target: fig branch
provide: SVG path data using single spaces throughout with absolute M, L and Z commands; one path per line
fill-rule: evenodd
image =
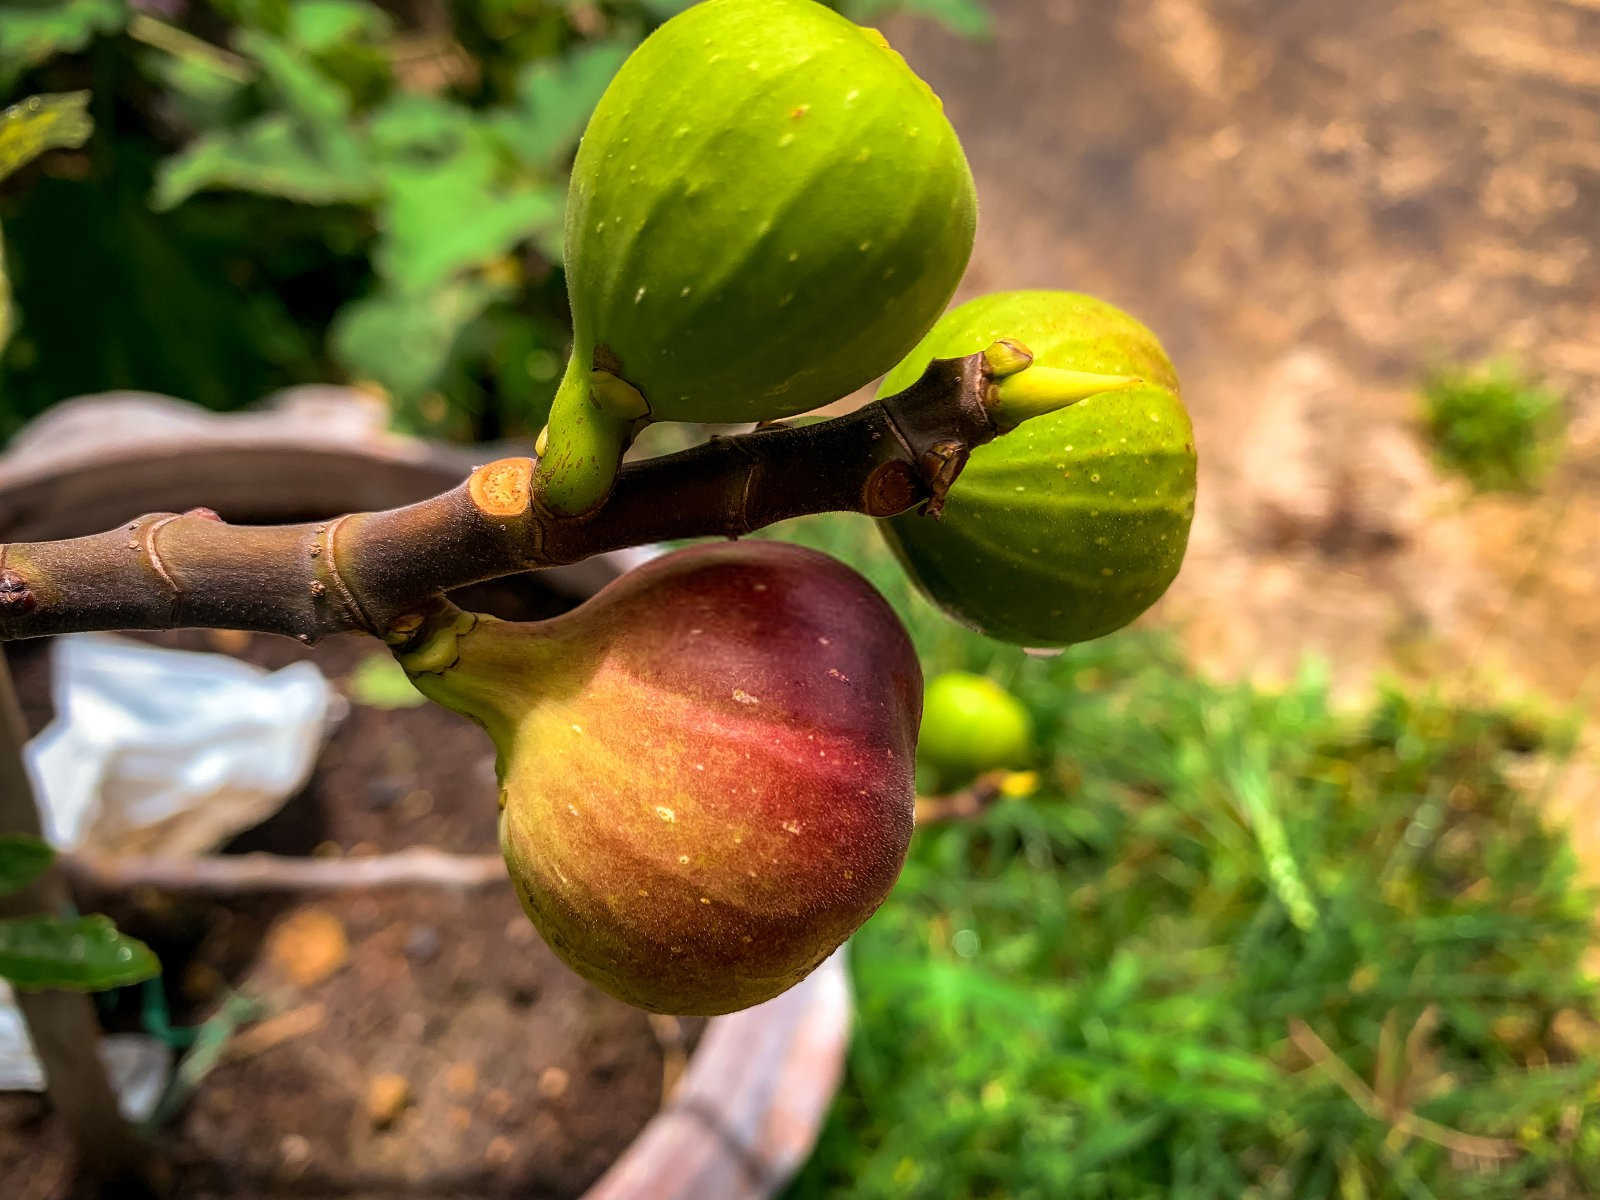
M 555 515 L 536 500 L 537 458 L 507 458 L 479 468 L 456 489 L 410 506 L 297 526 L 231 526 L 208 510 L 143 515 L 114 530 L 76 539 L 0 546 L 0 640 L 114 629 L 228 628 L 293 636 L 307 642 L 347 630 L 392 636 L 442 592 L 484 580 L 577 561 L 607 551 L 671 539 L 743 535 L 782 520 L 823 511 L 854 511 L 881 519 L 924 505 L 934 515 L 972 450 L 1036 413 L 1132 382 L 1126 378 L 1043 371 L 1032 381 L 1031 355 L 1014 343 L 998 343 L 983 353 L 933 363 L 914 386 L 839 418 L 807 426 L 761 429 L 627 467 L 603 506 L 577 517 Z

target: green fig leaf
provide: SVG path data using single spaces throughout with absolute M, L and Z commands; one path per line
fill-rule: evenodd
M 136 983 L 160 974 L 160 964 L 154 953 L 140 941 L 121 934 L 109 918 L 97 915 L 67 920 L 42 916 L 0 921 L 0 976 L 22 991 L 54 989 L 89 992 L 100 991 Z
M 289 8 L 288 40 L 313 53 L 327 53 L 336 51 L 348 43 L 380 39 L 390 32 L 392 21 L 382 10 L 361 0 L 300 0 Z
M 158 171 L 151 204 L 158 210 L 171 209 L 203 190 L 227 189 L 271 195 L 306 204 L 359 203 L 372 201 L 377 183 L 365 163 L 357 160 L 330 161 L 312 145 L 293 121 L 283 114 L 272 114 L 238 130 L 198 138 L 185 151 L 164 161 Z
M 341 86 L 306 61 L 306 51 L 251 30 L 239 36 L 240 49 L 261 69 L 262 83 L 282 109 L 243 126 L 197 139 L 183 152 L 161 163 L 151 203 L 158 209 L 171 209 L 202 190 L 223 188 L 272 195 L 311 204 L 372 202 L 379 186 L 366 147 L 351 126 L 352 101 Z
M 57 54 L 75 52 L 84 48 L 95 35 L 119 31 L 127 21 L 127 7 L 122 0 L 25 0 L 21 3 L 7 4 L 0 26 L 0 94 L 6 92 L 23 72 Z
M 90 92 L 75 92 L 31 97 L 4 110 L 0 115 L 0 180 L 46 151 L 58 148 L 73 148 L 83 145 L 92 131 L 92 122 L 87 112 Z
M 518 79 L 519 108 L 498 117 L 498 129 L 521 158 L 529 164 L 552 168 L 576 146 L 590 115 L 632 47 L 614 39 L 585 46 L 564 59 L 536 61 L 524 67 Z
M 463 281 L 421 294 L 380 293 L 343 307 L 337 317 L 331 335 L 335 356 L 355 377 L 376 380 L 397 397 L 416 398 L 426 393 L 445 369 L 460 333 L 500 294 L 494 287 L 480 282 Z
M 16 892 L 25 887 L 45 871 L 54 860 L 55 851 L 41 839 L 27 835 L 0 835 L 0 895 Z

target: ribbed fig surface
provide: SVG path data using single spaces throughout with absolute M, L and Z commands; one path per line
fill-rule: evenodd
M 922 697 L 921 669 L 897 616 L 861 576 L 824 555 L 776 542 L 696 547 L 663 557 L 623 577 L 570 615 L 529 626 L 479 616 L 449 650 L 442 674 L 412 668 L 419 689 L 484 724 L 500 749 L 502 849 L 523 906 L 551 946 L 579 973 L 632 1004 L 666 1013 L 711 1014 L 743 1008 L 774 996 L 802 979 L 875 910 L 899 874 L 912 828 L 914 751 Z
M 612 445 L 584 427 L 604 423 L 607 403 L 594 395 L 591 372 L 599 367 L 632 385 L 655 421 L 742 422 L 797 414 L 844 396 L 890 368 L 932 325 L 960 280 L 972 247 L 977 202 L 966 158 L 935 94 L 880 37 L 811 0 L 706 0 L 664 24 L 622 67 L 592 116 L 572 173 L 566 231 L 566 266 L 575 327 L 574 355 L 550 421 L 549 467 L 560 479 Z
M 912 384 L 931 360 L 972 354 L 1005 337 L 1025 344 L 1041 366 L 1140 378 L 1143 382 L 1090 397 L 1066 409 L 1032 419 L 975 452 L 952 489 L 940 521 L 910 513 L 879 524 L 886 538 L 922 589 L 952 616 L 990 636 L 1030 647 L 1057 647 L 1102 636 L 1129 623 L 1163 594 L 1181 567 L 1193 514 L 1197 471 L 1193 435 L 1172 365 L 1152 333 L 1129 315 L 1092 297 L 1067 292 L 1039 291 L 989 295 L 952 310 L 886 379 L 883 395 Z

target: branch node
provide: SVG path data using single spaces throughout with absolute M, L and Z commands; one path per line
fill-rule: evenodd
M 326 554 L 328 573 L 339 598 L 348 613 L 360 629 L 377 637 L 380 632 L 365 610 L 354 590 L 342 575 L 338 561 L 337 538 L 350 517 L 349 513 L 329 523 L 325 528 L 319 528 Z M 312 557 L 318 557 L 320 551 L 315 545 L 312 549 Z M 321 595 L 313 589 L 313 594 Z
M 17 571 L 6 569 L 0 572 L 0 616 L 20 616 L 33 612 L 38 606 L 38 599 L 27 581 Z
M 144 554 L 152 569 L 171 593 L 172 601 L 172 623 L 177 626 L 182 601 L 181 589 L 168 569 L 157 544 L 158 535 L 166 526 L 180 518 L 174 514 L 156 518 L 142 528 L 140 535 Z
M 931 447 L 920 457 L 918 465 L 931 496 L 923 511 L 926 516 L 937 519 L 941 515 L 950 489 L 964 468 L 970 455 L 970 446 L 954 440 L 940 442 Z

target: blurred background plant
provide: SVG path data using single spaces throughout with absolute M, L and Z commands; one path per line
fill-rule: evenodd
M 1479 491 L 1530 491 L 1540 484 L 1555 464 L 1561 449 L 1564 420 L 1562 397 L 1541 385 L 1509 361 L 1497 361 L 1473 368 L 1458 367 L 1435 370 L 1425 382 L 1423 393 L 1426 425 L 1440 465 L 1465 477 Z
M 0 8 L 0 102 L 44 92 L 88 91 L 99 135 L 80 151 L 52 155 L 10 181 L 0 207 L 18 327 L 0 362 L 0 438 L 65 396 L 122 388 L 163 392 L 221 409 L 243 406 L 284 385 L 342 379 L 372 386 L 388 397 L 398 428 L 477 441 L 538 431 L 564 364 L 568 329 L 561 259 L 566 170 L 591 108 L 632 45 L 690 0 L 482 0 L 378 4 L 349 0 L 16 0 Z M 859 21 L 913 9 L 972 35 L 987 28 L 981 0 L 845 0 L 835 5 Z
M 1391 686 L 1354 713 L 1333 706 L 1325 675 L 1313 666 L 1282 691 L 1209 681 L 1186 663 L 1165 634 L 1125 632 L 1043 661 L 958 629 L 916 595 L 866 522 L 814 517 L 781 534 L 845 558 L 870 575 L 907 620 L 928 672 L 971 669 L 1001 682 L 1027 706 L 1039 733 L 1038 789 L 999 801 L 977 820 L 920 830 L 899 887 L 851 946 L 860 1013 L 845 1087 L 815 1155 L 787 1197 L 1002 1197 L 1044 1200 L 1580 1197 L 1600 1190 L 1600 1004 L 1588 969 L 1594 897 L 1577 883 L 1570 844 L 1541 817 L 1543 799 L 1561 784 L 1577 727 L 1575 716 L 1511 704 L 1482 709 Z

